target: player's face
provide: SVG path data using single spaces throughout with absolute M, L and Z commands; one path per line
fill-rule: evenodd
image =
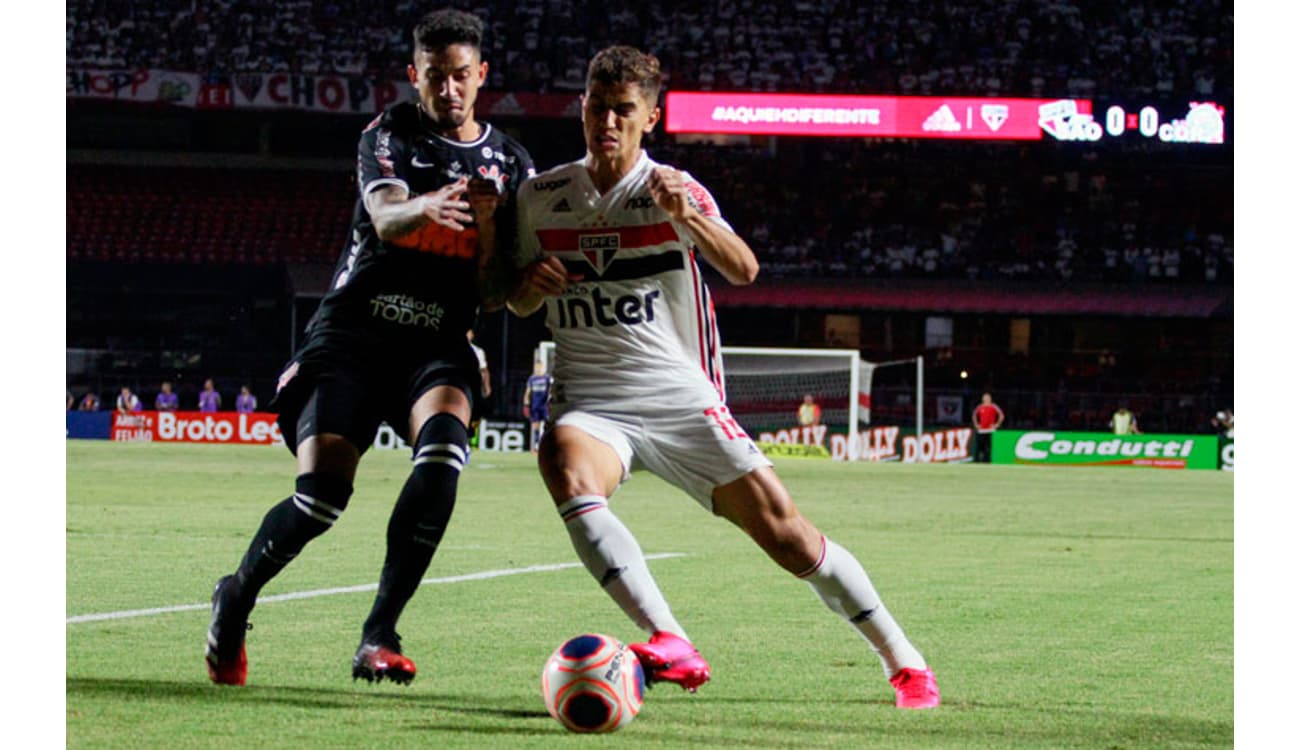
M 458 129 L 472 117 L 478 91 L 487 79 L 488 64 L 480 60 L 478 51 L 469 44 L 454 44 L 434 50 L 422 48 L 416 50 L 413 63 L 408 66 L 408 78 L 417 91 L 419 99 L 426 114 L 433 119 L 435 128 L 445 131 Z
M 660 110 L 651 102 L 638 84 L 609 84 L 593 83 L 584 95 L 582 117 L 588 151 L 598 161 L 610 164 L 616 163 L 631 164 L 639 154 L 642 138 L 652 131 L 660 116 Z

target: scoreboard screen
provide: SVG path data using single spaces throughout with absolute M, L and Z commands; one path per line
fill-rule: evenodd
M 1050 99 L 967 97 L 874 96 L 795 94 L 687 92 L 674 91 L 667 93 L 665 127 L 669 133 L 685 133 L 1003 140 L 1045 140 L 1092 142 L 1123 138 L 1146 138 L 1168 143 L 1221 144 L 1225 143 L 1226 107 L 1212 102 L 1193 101 L 1178 109 L 1147 104 L 1129 108 L 1119 104 L 1096 105 L 1089 99 Z

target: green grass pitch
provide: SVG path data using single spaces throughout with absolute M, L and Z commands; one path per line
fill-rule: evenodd
M 248 644 L 251 677 L 244 689 L 210 685 L 201 659 L 208 607 L 91 621 L 74 621 L 78 616 L 206 603 L 216 577 L 233 569 L 265 511 L 292 490 L 293 461 L 284 449 L 68 441 L 66 451 L 66 730 L 68 747 L 290 747 L 535 748 L 539 747 L 772 748 L 1202 748 L 1233 744 L 1233 476 L 1208 472 L 951 465 L 850 464 L 784 459 L 776 466 L 804 513 L 863 562 L 887 604 L 935 670 L 945 703 L 935 711 L 897 711 L 877 660 L 854 630 L 825 609 L 808 587 L 780 571 L 744 535 L 650 474 L 636 473 L 611 501 L 648 553 L 680 553 L 650 563 L 676 614 L 713 667 L 714 679 L 693 696 L 670 684 L 651 689 L 639 719 L 616 735 L 571 736 L 545 713 L 538 689 L 541 664 L 560 641 L 589 630 L 633 641 L 640 635 L 580 567 L 425 584 L 402 616 L 403 647 L 421 670 L 410 687 L 351 681 L 350 662 L 373 591 L 264 602 L 254 610 Z M 576 561 L 529 455 L 476 453 L 461 479 L 459 504 L 428 579 Z M 341 520 L 266 587 L 263 596 L 373 584 L 384 554 L 384 524 L 409 465 L 405 453 L 372 451 L 363 459 L 353 499 Z

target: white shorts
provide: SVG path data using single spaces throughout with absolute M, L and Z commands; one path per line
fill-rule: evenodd
M 624 469 L 623 480 L 627 479 L 631 471 L 644 469 L 688 493 L 707 510 L 713 511 L 712 493 L 716 487 L 727 484 L 755 470 L 773 465 L 732 417 L 726 406 L 720 403 L 709 409 L 663 410 L 652 413 L 587 409 L 575 404 L 555 418 L 555 425 L 575 427 L 612 447 L 618 455 Z

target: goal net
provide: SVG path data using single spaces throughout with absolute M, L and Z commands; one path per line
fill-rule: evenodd
M 873 423 L 873 381 L 881 367 L 894 371 L 885 380 L 906 388 L 914 384 L 916 388 L 906 395 L 908 400 L 920 405 L 921 389 L 917 359 L 880 363 L 864 361 L 856 350 L 743 347 L 723 346 L 722 350 L 727 404 L 733 416 L 752 438 L 761 443 L 823 446 L 834 458 L 853 460 L 873 458 L 859 434 Z M 820 410 L 816 425 L 800 425 L 799 408 L 808 395 Z M 536 356 L 550 371 L 555 343 L 546 340 L 539 345 Z M 918 377 L 896 377 L 901 365 L 909 365 L 917 371 Z M 896 400 L 892 395 L 889 401 L 891 408 Z

